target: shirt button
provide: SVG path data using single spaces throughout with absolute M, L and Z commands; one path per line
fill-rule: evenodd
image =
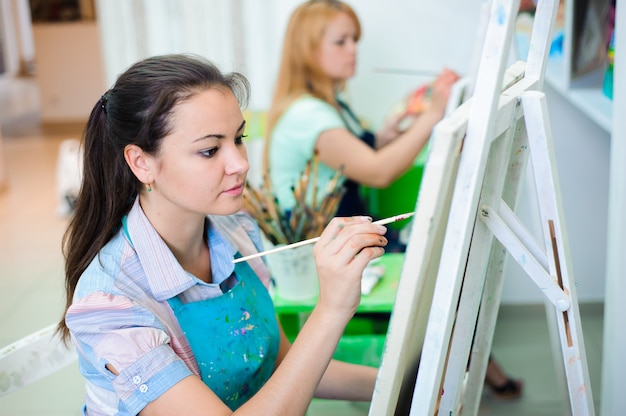
M 135 376 L 134 376 L 132 380 L 133 384 L 137 384 L 136 385 L 140 383 L 141 381 L 141 377 L 137 375 Z
M 142 393 L 146 393 L 148 390 L 148 386 L 145 384 L 143 384 L 139 386 L 139 391 Z

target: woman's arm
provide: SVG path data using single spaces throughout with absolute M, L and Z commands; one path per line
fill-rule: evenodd
M 370 401 L 372 397 L 378 371 L 377 368 L 361 365 L 353 364 L 335 360 L 332 360 L 329 365 L 316 391 L 315 397 L 329 399 L 335 399 L 355 401 Z
M 332 129 L 322 132 L 318 137 L 316 144 L 320 159 L 325 164 L 335 169 L 343 167 L 345 176 L 364 185 L 378 188 L 387 186 L 409 169 L 412 164 L 427 142 L 434 127 L 443 117 L 451 87 L 459 77 L 452 71 L 443 71 L 433 84 L 431 106 L 425 111 L 411 124 L 409 128 L 392 141 L 378 149 L 372 149 L 352 134 L 346 129 Z
M 379 149 L 372 149 L 346 129 L 336 129 L 328 130 L 320 134 L 316 143 L 316 147 L 321 162 L 337 170 L 342 167 L 345 176 L 363 185 L 378 188 L 386 187 L 408 170 L 429 139 L 432 129 L 441 118 L 439 114 L 429 110 L 420 115 L 412 124 L 409 129 L 392 142 Z
M 384 254 L 382 247 L 386 244 L 385 227 L 371 223 L 371 219 L 363 217 L 334 218 L 324 231 L 314 249 L 320 284 L 320 295 L 316 305 L 294 342 L 290 347 L 283 332 L 279 356 L 280 363 L 271 377 L 258 393 L 233 413 L 197 376 L 188 376 L 143 409 L 141 416 L 179 414 L 192 415 L 259 415 L 303 415 L 327 370 L 333 354 L 347 324 L 359 305 L 361 290 L 360 286 L 362 271 L 371 260 Z M 371 396 L 371 387 L 366 382 L 365 387 L 353 387 L 350 394 L 355 398 Z M 334 364 L 329 375 L 337 373 Z M 323 384 L 326 391 L 334 386 Z
M 386 119 L 384 125 L 375 135 L 375 148 L 379 149 L 383 147 L 397 138 L 403 131 L 400 126 L 404 121 L 406 119 L 410 117 L 414 119 L 417 115 L 404 114 L 399 112 L 390 116 Z
M 315 392 L 315 397 L 327 399 L 333 399 L 357 401 L 367 401 L 371 400 L 378 370 L 377 368 L 360 365 L 352 364 L 332 359 Z M 281 342 L 277 360 L 277 368 L 291 347 L 291 343 L 285 334 L 279 320 L 279 327 L 281 335 Z

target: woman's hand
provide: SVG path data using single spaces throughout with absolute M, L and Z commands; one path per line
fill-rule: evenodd
M 444 69 L 426 90 L 426 85 L 413 92 L 409 99 L 418 100 L 417 105 L 417 111 L 411 108 L 411 102 L 409 102 L 408 108 L 403 112 L 393 114 L 387 118 L 383 127 L 377 134 L 377 147 L 380 148 L 397 138 L 401 134 L 419 117 L 422 112 L 429 112 L 434 115 L 436 120 L 441 119 L 444 115 L 452 85 L 460 78 L 456 73 L 448 69 Z
M 445 111 L 449 97 L 451 89 L 454 83 L 458 81 L 459 77 L 455 72 L 449 69 L 444 69 L 436 78 L 431 87 L 431 104 L 428 111 L 437 112 L 441 118 L 445 115 Z
M 402 121 L 406 118 L 407 114 L 399 112 L 397 112 L 388 117 L 385 121 L 384 125 L 380 131 L 376 135 L 377 138 L 376 143 L 376 147 L 380 148 L 384 146 L 398 137 L 402 132 L 400 125 Z
M 387 243 L 387 239 L 383 236 L 386 232 L 386 227 L 372 223 L 371 218 L 367 217 L 351 217 L 347 218 L 333 218 L 323 232 L 314 248 L 314 254 L 318 273 L 320 292 L 318 306 L 328 308 L 334 312 L 338 318 L 348 320 L 352 317 L 358 306 L 361 294 L 361 279 L 363 271 L 370 261 L 384 254 L 384 247 Z

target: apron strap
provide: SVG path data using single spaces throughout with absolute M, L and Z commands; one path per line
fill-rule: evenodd
M 173 309 L 175 309 L 181 307 L 183 304 L 178 295 L 168 299 L 168 302 L 172 308 Z

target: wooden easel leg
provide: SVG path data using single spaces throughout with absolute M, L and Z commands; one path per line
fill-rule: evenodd
M 473 240 L 482 243 L 470 247 L 454 330 L 451 339 L 450 356 L 445 375 L 444 390 L 440 413 L 446 415 L 457 414 L 462 402 L 465 413 L 478 402 L 473 400 L 475 396 L 480 396 L 496 318 L 499 307 L 502 282 L 502 273 L 505 253 L 497 242 L 493 246 L 493 236 L 483 222 L 474 222 Z M 511 126 L 504 135 L 492 142 L 479 204 L 486 203 L 494 204 L 500 200 L 504 187 L 511 187 L 511 177 L 516 184 L 520 174 L 517 170 L 524 169 L 527 152 L 512 151 L 513 142 L 517 148 L 522 147 L 517 141 L 521 137 L 524 142 L 526 138 L 518 133 L 517 127 L 520 116 L 519 106 L 511 110 Z M 462 387 L 471 350 L 472 356 L 466 394 L 462 394 Z M 484 295 L 488 279 L 490 288 L 495 288 L 488 296 Z M 485 328 L 477 324 L 482 316 L 488 324 Z M 476 332 L 478 327 L 482 327 L 480 333 Z M 501 173 L 508 172 L 508 176 Z
M 564 224 L 564 217 L 561 206 L 560 188 L 556 171 L 556 162 L 553 148 L 546 97 L 544 93 L 530 90 L 522 95 L 522 105 L 526 116 L 529 142 L 534 169 L 543 229 L 544 242 L 547 252 L 550 274 L 570 298 L 570 307 L 565 310 L 555 307 L 555 313 L 561 346 L 562 355 L 569 391 L 571 409 L 573 415 L 595 415 L 592 397 L 576 292 L 575 283 L 573 279 L 569 247 Z

